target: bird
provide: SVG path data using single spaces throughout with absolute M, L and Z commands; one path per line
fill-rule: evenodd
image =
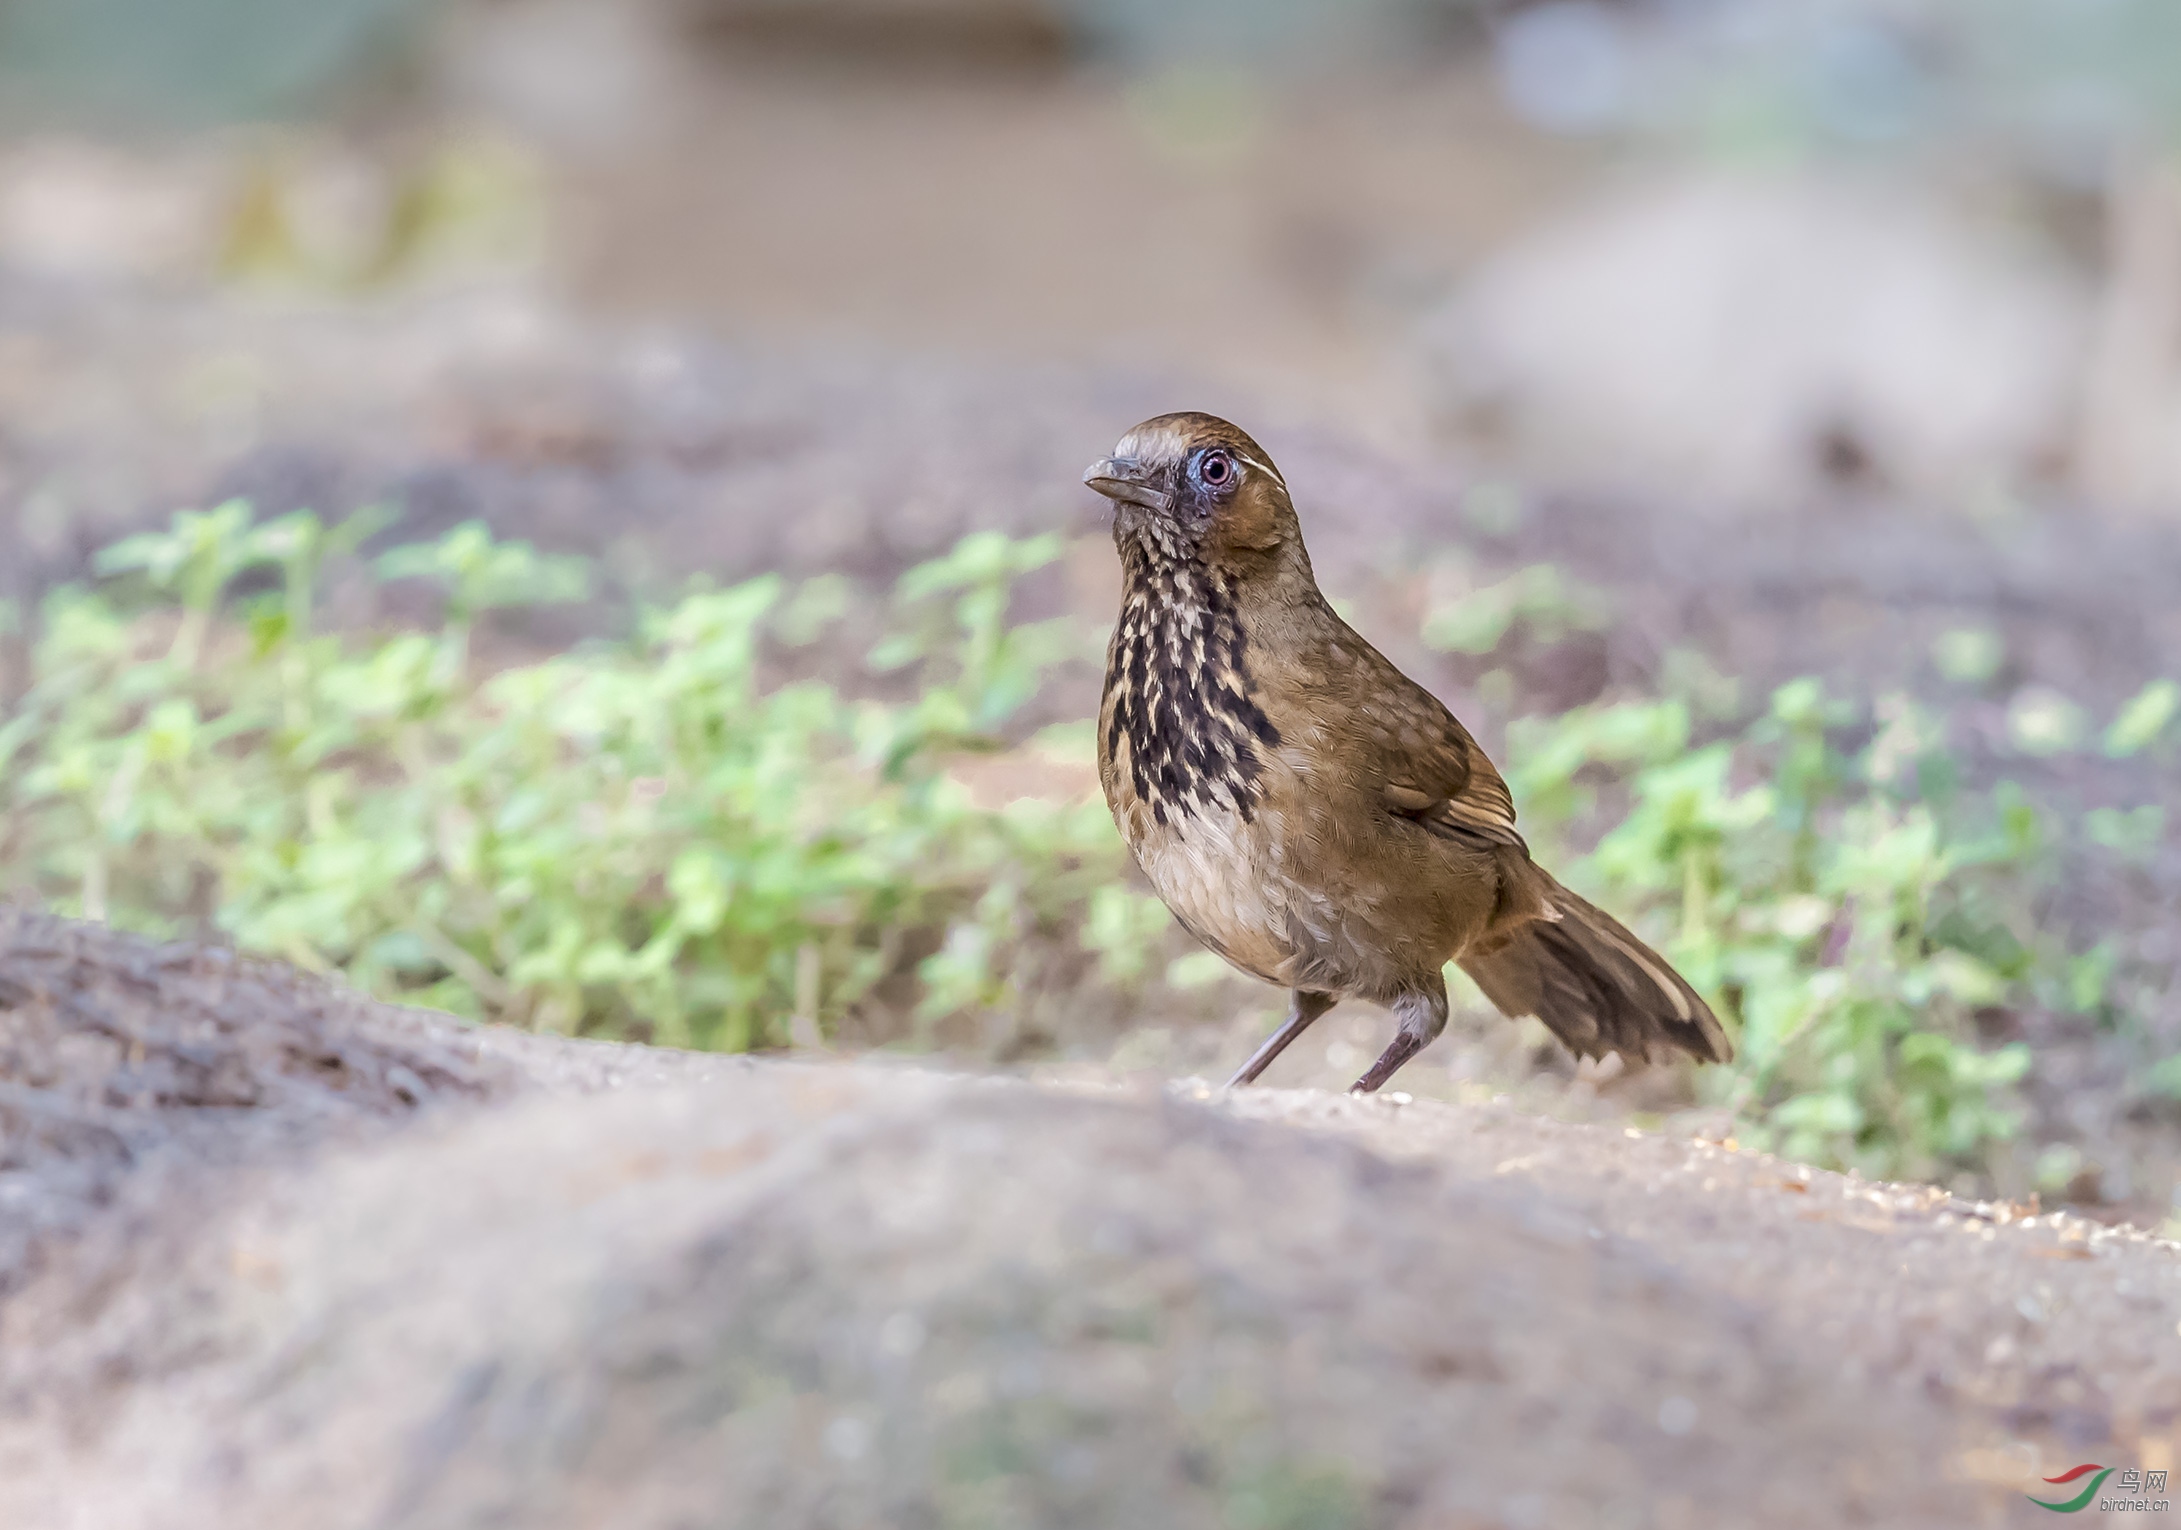
M 1318 587 L 1287 482 L 1266 451 L 1235 425 L 1210 414 L 1182 411 L 1142 421 L 1084 473 L 1085 484 L 1110 501 L 1124 592 L 1108 650 L 1096 740 L 1100 781 L 1116 824 L 1145 877 L 1186 932 L 1243 973 L 1290 990 L 1287 1017 L 1228 1081 L 1248 1085 L 1335 1003 L 1357 997 L 1391 1009 L 1396 1034 L 1350 1092 L 1372 1094 L 1445 1029 L 1450 1009 L 1443 969 L 1454 961 L 1507 1017 L 1534 1015 L 1577 1056 L 1645 1061 L 1676 1053 L 1726 1063 L 1733 1048 L 1713 1010 L 1671 964 L 1619 921 L 1567 888 L 1531 859 L 1507 784 L 1468 731 L 1434 694 L 1401 672 L 1335 611 Z

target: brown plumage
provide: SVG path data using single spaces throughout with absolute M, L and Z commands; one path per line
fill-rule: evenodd
M 1191 934 L 1243 971 L 1291 989 L 1290 1017 L 1234 1077 L 1248 1083 L 1331 1004 L 1351 995 L 1391 1006 L 1398 1035 L 1354 1088 L 1372 1092 L 1445 1027 L 1444 963 L 1455 959 L 1505 1014 L 1535 1014 L 1578 1055 L 1675 1053 L 1724 1062 L 1732 1048 L 1710 1008 L 1659 954 L 1530 861 L 1507 786 L 1466 730 L 1436 698 L 1402 674 L 1332 610 L 1317 587 L 1286 484 L 1266 453 L 1229 422 L 1186 412 L 1141 423 L 1085 479 L 1113 502 L 1125 595 L 1110 650 L 1099 729 L 1099 771 L 1114 818 L 1152 885 Z

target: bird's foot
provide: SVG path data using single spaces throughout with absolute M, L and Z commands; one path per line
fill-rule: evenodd
M 1398 1033 L 1376 1062 L 1349 1090 L 1351 1095 L 1367 1095 L 1375 1093 L 1409 1060 L 1426 1044 L 1425 1039 L 1405 1032 Z

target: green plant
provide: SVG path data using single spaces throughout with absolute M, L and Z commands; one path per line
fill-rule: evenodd
M 434 543 L 412 544 L 392 549 L 376 560 L 379 574 L 388 579 L 418 579 L 441 585 L 446 601 L 440 642 L 438 676 L 444 683 L 457 681 L 469 663 L 471 637 L 476 621 L 486 611 L 581 601 L 590 591 L 590 569 L 579 559 L 541 555 L 529 543 L 496 541 L 482 521 L 459 524 Z M 313 569 L 289 569 L 290 598 L 309 601 Z
M 468 659 L 471 630 L 487 610 L 582 595 L 585 571 L 469 525 L 377 559 L 379 577 L 437 579 L 449 593 L 437 631 L 318 637 L 309 620 L 328 558 L 352 552 L 374 520 L 328 529 L 306 515 L 255 525 L 234 505 L 119 545 L 100 566 L 143 576 L 139 587 L 63 591 L 46 603 L 28 696 L 0 733 L 0 871 L 9 886 L 85 915 L 161 932 L 216 925 L 242 945 L 346 976 L 373 992 L 523 1024 L 736 1049 L 782 1041 L 793 1017 L 828 1028 L 859 1012 L 874 1030 L 882 986 L 926 1024 L 963 1009 L 1021 1012 L 1095 960 L 1117 982 L 1138 980 L 1168 929 L 1154 902 L 1118 886 L 1124 856 L 1100 804 L 1033 800 L 979 809 L 948 769 L 964 750 L 989 749 L 1075 640 L 1058 625 L 1007 623 L 1012 581 L 1057 555 L 1057 543 L 978 536 L 904 578 L 878 662 L 913 678 L 909 699 L 890 703 L 813 682 L 767 684 L 767 655 L 782 641 L 814 641 L 846 606 L 837 587 L 762 578 L 641 613 L 636 637 L 481 676 Z M 240 604 L 227 598 L 237 574 L 272 567 L 279 587 Z
M 488 673 L 471 656 L 472 633 L 494 610 L 583 597 L 589 570 L 468 525 L 361 565 L 356 552 L 385 517 L 254 519 L 232 504 L 115 545 L 99 561 L 108 583 L 56 592 L 27 627 L 28 689 L 0 723 L 0 891 L 157 933 L 213 930 L 382 995 L 554 1030 L 741 1049 L 846 1027 L 863 1040 L 955 1034 L 967 1022 L 990 1053 L 1084 1032 L 1083 1014 L 1162 984 L 1169 1000 L 1225 974 L 1219 959 L 1178 937 L 1161 904 L 1133 888 L 1104 806 L 1071 787 L 982 807 L 967 785 L 974 757 L 1006 749 L 1081 777 L 1092 729 L 1080 719 L 1026 735 L 1025 709 L 1083 649 L 1068 623 L 1011 621 L 1015 582 L 1058 556 L 1058 541 L 977 534 L 900 580 L 875 647 L 845 646 L 858 593 L 841 578 L 753 580 L 636 612 L 631 635 Z M 2074 831 L 2012 784 L 1963 788 L 1943 719 L 1898 696 L 1866 708 L 1798 680 L 1729 732 L 1736 687 L 1693 661 L 1671 668 L 1686 699 L 1624 701 L 1516 723 L 1505 755 L 1526 830 L 1542 857 L 1654 938 L 1718 1007 L 1739 1040 L 1736 1063 L 1698 1076 L 1756 1144 L 1888 1176 L 1981 1167 L 2018 1126 L 2011 1090 L 2031 1061 L 2023 1046 L 1982 1044 L 1979 1018 L 2010 1005 L 2110 1013 L 2115 948 L 2070 949 L 2051 929 L 2049 890 Z M 330 570 L 440 583 L 445 614 L 422 631 L 319 633 L 314 620 Z M 2153 681 L 2095 738 L 2076 708 L 2017 706 L 2065 725 L 2017 727 L 2024 752 L 2075 749 L 2118 758 L 2168 747 L 2181 688 Z M 2166 827 L 2154 805 L 2085 814 L 2079 841 L 2123 858 L 2143 856 Z M 1532 577 L 1475 628 L 1571 621 Z M 2148 1086 L 2181 1093 L 2170 1067 Z
M 2038 1002 L 2090 1011 L 2102 1002 L 2111 953 L 2072 955 L 2042 930 L 2040 894 L 2051 876 L 2054 828 L 2016 787 L 1976 795 L 1958 790 L 1941 722 L 1902 697 L 1882 702 L 1873 720 L 1806 678 L 1776 690 L 1766 713 L 1738 735 L 1692 748 L 1688 710 L 1678 701 L 1616 703 L 1518 724 L 1510 739 L 1510 778 L 1534 839 L 1550 844 L 1582 821 L 1596 821 L 1601 787 L 1625 797 L 1625 812 L 1566 874 L 1636 919 L 1720 1008 L 1739 1043 L 1734 1067 L 1703 1075 L 1716 1098 L 1734 1106 L 1751 1141 L 1794 1157 L 1898 1177 L 1976 1165 L 2019 1125 L 2008 1095 L 2032 1060 L 2023 1045 L 1980 1046 L 1975 1017 L 1990 1006 Z
M 2162 678 L 2150 682 L 2122 708 L 2104 734 L 2103 750 L 2110 757 L 2125 758 L 2145 750 L 2165 735 L 2181 708 L 2181 684 Z
M 1543 645 L 1557 642 L 1572 632 L 1596 630 L 1606 624 L 1607 601 L 1601 593 L 1567 576 L 1552 564 L 1530 564 L 1495 582 L 1478 586 L 1460 562 L 1450 560 L 1447 569 L 1461 589 L 1459 598 L 1437 600 L 1423 620 L 1421 636 L 1428 645 L 1446 651 L 1476 656 L 1493 653 L 1518 626 Z

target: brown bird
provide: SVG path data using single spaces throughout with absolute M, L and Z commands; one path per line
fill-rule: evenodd
M 1318 589 L 1286 482 L 1265 451 L 1234 425 L 1206 414 L 1178 412 L 1139 424 L 1084 479 L 1115 504 L 1114 537 L 1124 572 L 1124 600 L 1110 645 L 1099 729 L 1099 772 L 1112 814 L 1144 873 L 1183 927 L 1241 971 L 1291 989 L 1289 1017 L 1229 1081 L 1247 1084 L 1340 998 L 1361 997 L 1392 1008 L 1398 1034 L 1353 1090 L 1374 1092 L 1446 1026 L 1444 966 L 1456 960 L 1504 1014 L 1537 1016 L 1577 1055 L 1680 1053 L 1725 1062 L 1732 1046 L 1708 1005 L 1667 962 L 1619 922 L 1565 888 L 1530 859 L 1507 786 L 1474 740 L 1438 699 L 1400 672 L 1336 614 Z

